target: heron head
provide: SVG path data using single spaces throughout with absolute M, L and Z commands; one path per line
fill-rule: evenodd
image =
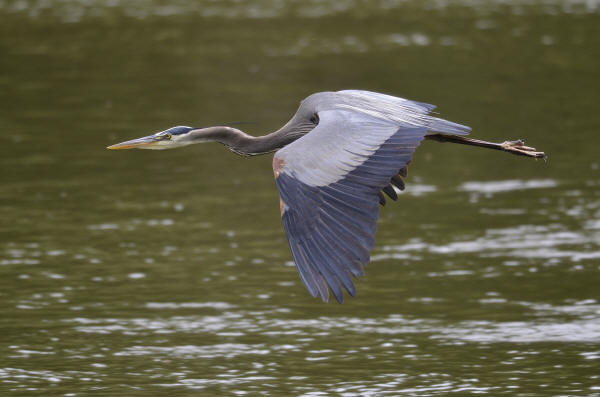
M 176 126 L 163 131 L 158 132 L 154 134 L 139 138 L 115 144 L 107 147 L 107 149 L 115 150 L 136 148 L 141 149 L 146 149 L 159 150 L 176 148 L 196 142 L 192 140 L 192 131 L 198 130 L 198 128 L 185 126 Z

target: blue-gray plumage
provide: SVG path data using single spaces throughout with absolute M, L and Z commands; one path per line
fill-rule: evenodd
M 356 295 L 352 277 L 363 275 L 375 242 L 374 238 L 379 205 L 386 204 L 382 191 L 394 200 L 398 198 L 393 186 L 404 190 L 402 177 L 406 177 L 406 168 L 419 144 L 425 139 L 484 147 L 529 157 L 542 158 L 545 154 L 525 145 L 522 140 L 505 142 L 499 144 L 467 138 L 469 127 L 434 117 L 429 114 L 436 106 L 368 91 L 347 90 L 336 92 L 324 92 L 313 94 L 302 101 L 298 110 L 291 120 L 280 129 L 268 135 L 253 137 L 237 129 L 226 126 L 199 128 L 179 126 L 148 136 L 110 146 L 109 149 L 143 148 L 148 149 L 167 149 L 201 142 L 214 141 L 222 143 L 235 153 L 248 156 L 276 152 L 273 159 L 273 169 L 280 196 L 280 207 L 283 225 L 288 238 L 291 253 L 303 282 L 311 294 L 327 302 L 330 289 L 338 302 L 343 302 L 342 286 L 351 296 Z

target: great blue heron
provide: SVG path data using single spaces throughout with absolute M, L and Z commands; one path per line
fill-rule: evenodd
M 471 131 L 469 127 L 431 116 L 433 105 L 368 91 L 347 90 L 335 92 L 314 93 L 302 101 L 299 108 L 290 121 L 278 130 L 267 135 L 255 137 L 229 126 L 201 128 L 178 126 L 144 137 L 109 146 L 108 149 L 169 149 L 202 142 L 215 141 L 225 145 L 232 151 L 243 156 L 250 156 L 274 152 L 273 169 L 280 198 L 280 212 L 292 255 L 302 280 L 313 297 L 318 294 L 324 302 L 329 298 L 328 286 L 339 303 L 343 302 L 342 285 L 352 297 L 356 291 L 351 278 L 364 275 L 363 267 L 368 263 L 374 243 L 379 204 L 386 204 L 382 191 L 393 200 L 398 199 L 394 186 L 403 191 L 407 167 L 415 150 L 423 139 L 484 147 L 524 156 L 542 158 L 545 154 L 525 145 L 523 140 L 494 143 L 463 137 Z

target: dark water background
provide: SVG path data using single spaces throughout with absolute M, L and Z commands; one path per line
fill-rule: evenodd
M 0 1 L 0 395 L 86 396 L 191 395 L 415 396 L 483 394 L 521 396 L 600 396 L 600 177 L 600 3 L 594 0 L 434 1 L 284 0 L 226 1 Z M 341 305 L 321 303 L 308 295 L 293 266 L 281 224 L 269 156 L 243 160 L 214 143 L 172 151 L 106 151 L 104 146 L 181 124 L 200 126 L 244 121 L 246 130 L 256 135 L 276 129 L 295 112 L 299 100 L 313 92 L 346 88 L 370 89 L 439 105 L 441 116 L 473 126 L 473 136 L 494 141 L 522 138 L 551 155 L 546 163 L 457 145 L 424 142 L 411 164 L 405 194 L 381 211 L 376 247 L 366 276 L 357 281 L 358 296 Z

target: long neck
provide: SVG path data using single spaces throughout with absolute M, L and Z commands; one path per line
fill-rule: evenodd
M 247 134 L 240 130 L 226 126 L 216 126 L 197 130 L 197 134 L 198 140 L 205 141 L 215 141 L 223 144 L 235 153 L 246 156 L 250 156 L 264 154 L 273 152 L 289 144 L 302 136 L 302 133 L 291 132 L 283 128 L 267 135 L 255 137 Z

